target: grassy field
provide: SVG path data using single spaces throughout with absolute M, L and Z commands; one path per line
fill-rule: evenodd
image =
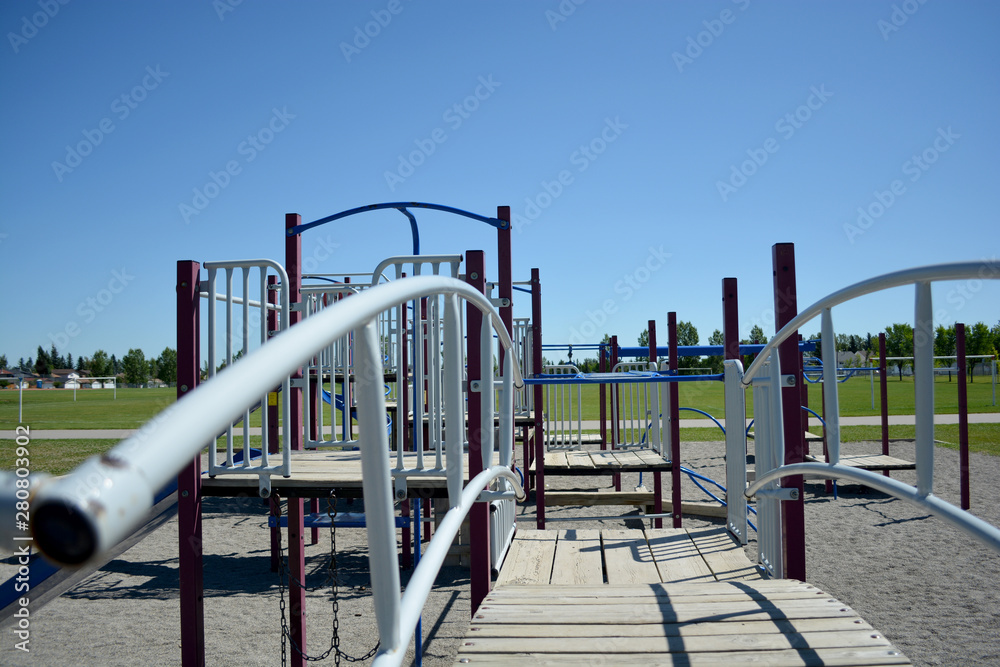
M 841 416 L 878 416 L 880 412 L 880 390 L 877 378 L 874 387 L 874 408 L 872 408 L 872 389 L 868 378 L 852 378 L 837 386 Z M 679 383 L 679 402 L 681 406 L 702 409 L 718 418 L 725 417 L 723 384 L 718 382 Z M 904 377 L 902 381 L 892 377 L 887 384 L 889 415 L 913 414 L 914 409 L 913 378 Z M 969 413 L 1000 412 L 1000 405 L 992 406 L 992 388 L 988 378 L 981 378 L 978 382 L 967 384 Z M 948 382 L 947 377 L 938 377 L 935 383 L 935 411 L 939 414 L 958 414 L 957 382 Z M 595 385 L 583 385 L 583 419 L 599 419 L 599 387 Z M 819 384 L 809 384 L 809 407 L 822 414 L 822 392 Z M 747 413 L 752 413 L 752 391 L 746 390 Z M 681 418 L 707 418 L 693 412 L 684 411 Z M 577 408 L 574 395 L 574 415 Z M 553 392 L 553 403 L 558 400 Z M 569 398 L 564 393 L 564 401 Z

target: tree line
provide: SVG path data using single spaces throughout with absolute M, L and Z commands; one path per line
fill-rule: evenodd
M 131 385 L 145 384 L 148 380 L 156 378 L 167 384 L 176 383 L 177 369 L 177 351 L 167 346 L 158 356 L 147 359 L 143 351 L 138 348 L 131 348 L 125 356 L 119 359 L 113 354 L 109 355 L 102 349 L 98 349 L 89 357 L 81 355 L 75 359 L 71 352 L 64 357 L 53 343 L 48 351 L 39 344 L 35 357 L 30 357 L 26 360 L 22 357 L 13 365 L 9 364 L 6 355 L 0 354 L 0 368 L 43 376 L 49 376 L 56 369 L 73 369 L 82 375 L 87 374 L 92 377 L 106 377 L 123 375 L 125 383 Z

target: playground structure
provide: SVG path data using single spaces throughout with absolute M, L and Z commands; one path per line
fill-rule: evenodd
M 840 291 L 797 314 L 791 245 L 775 245 L 775 304 L 779 330 L 744 373 L 737 333 L 736 279 L 723 279 L 725 371 L 717 376 L 685 376 L 677 373 L 676 315 L 668 314 L 668 360 L 661 365 L 652 326 L 648 362 L 638 368 L 615 359 L 607 372 L 556 377 L 541 365 L 541 284 L 537 269 L 531 270 L 531 318 L 513 319 L 508 208 L 500 207 L 497 219 L 457 212 L 498 229 L 498 297 L 491 297 L 481 250 L 453 256 L 421 256 L 412 208 L 454 209 L 410 202 L 354 209 L 303 226 L 297 216 L 287 216 L 285 265 L 264 260 L 207 263 L 207 291 L 196 262 L 178 262 L 178 395 L 190 394 L 100 459 L 88 461 L 70 477 L 38 485 L 33 500 L 33 533 L 38 547 L 55 561 L 75 566 L 98 557 L 128 533 L 179 469 L 182 655 L 186 664 L 203 664 L 200 499 L 205 495 L 257 494 L 270 499 L 274 512 L 287 503 L 289 574 L 302 582 L 306 498 L 353 495 L 363 497 L 377 621 L 382 644 L 375 664 L 399 664 L 425 598 L 466 514 L 470 517 L 473 611 L 489 595 L 491 569 L 499 570 L 514 529 L 512 503 L 525 497 L 514 465 L 514 436 L 521 427 L 524 487 L 535 489 L 539 528 L 544 528 L 545 475 L 639 472 L 654 475 L 654 515 L 662 514 L 661 473 L 670 472 L 673 526 L 681 527 L 678 382 L 723 381 L 726 395 L 727 488 L 745 490 L 727 495 L 726 528 L 739 544 L 747 541 L 746 499 L 756 498 L 759 517 L 758 562 L 771 578 L 805 579 L 802 476 L 856 481 L 928 509 L 1000 551 L 1000 531 L 933 497 L 933 386 L 927 345 L 918 349 L 917 488 L 840 463 L 836 368 L 824 369 L 828 463 L 805 462 L 802 370 L 797 328 L 822 314 L 824 357 L 832 358 L 832 308 L 846 300 L 892 286 L 917 284 L 917 326 L 930 326 L 929 281 L 964 278 L 980 269 L 981 263 L 928 267 L 884 276 Z M 376 208 L 395 208 L 407 215 L 414 233 L 414 255 L 394 259 L 371 272 L 368 283 L 333 283 L 328 275 L 309 285 L 302 283 L 300 233 L 317 225 Z M 548 440 L 541 412 L 543 390 L 586 383 L 610 387 L 614 428 L 600 439 L 603 455 L 581 450 L 582 430 Z M 395 503 L 434 497 L 447 503 L 443 517 L 402 598 L 399 589 Z M 747 486 L 744 389 L 754 390 L 757 458 L 756 481 Z M 293 609 L 305 599 L 301 587 L 289 586 L 292 663 L 302 665 L 305 627 Z M 201 292 L 208 300 L 210 380 L 198 388 Z M 226 369 L 216 373 L 215 303 L 226 302 Z M 259 347 L 234 363 L 234 336 L 241 327 L 242 351 L 250 350 L 249 322 L 254 308 L 260 320 Z M 248 426 L 253 409 L 260 408 L 263 435 L 259 452 L 253 452 Z M 202 479 L 199 452 L 210 441 L 208 479 Z M 226 431 L 224 462 L 216 460 L 214 437 Z M 586 473 L 573 472 L 570 457 L 592 461 Z M 250 277 L 258 270 L 258 298 L 250 298 Z M 244 425 L 242 449 L 236 446 L 234 423 Z M 225 292 L 217 293 L 217 271 L 226 271 Z M 233 291 L 233 275 L 243 278 L 241 296 Z M 550 464 L 552 454 L 565 458 L 565 465 Z M 618 401 L 625 395 L 624 429 Z M 765 598 L 773 589 L 756 588 Z

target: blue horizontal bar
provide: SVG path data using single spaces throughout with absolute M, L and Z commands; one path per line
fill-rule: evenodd
M 724 381 L 724 374 L 681 376 L 647 373 L 649 374 L 602 373 L 604 374 L 557 375 L 537 375 L 532 378 L 524 378 L 524 385 L 597 384 L 661 383 L 709 381 Z
M 288 236 L 294 236 L 314 227 L 346 217 L 360 213 L 374 210 L 393 209 L 399 210 L 410 217 L 406 212 L 406 208 L 418 208 L 436 210 L 463 216 L 488 224 L 499 229 L 506 229 L 510 224 L 499 219 L 480 215 L 452 207 L 435 204 L 419 202 L 390 202 L 363 206 L 347 210 L 307 223 L 296 226 L 285 231 Z
M 678 356 L 682 357 L 699 356 L 721 356 L 725 353 L 722 345 L 706 345 L 704 346 L 677 346 Z M 645 357 L 649 355 L 648 347 L 619 347 L 619 357 Z M 739 347 L 741 355 L 757 354 L 764 348 L 766 344 L 741 344 Z M 803 352 L 811 352 L 816 350 L 816 340 L 804 340 L 799 343 L 799 349 Z M 659 346 L 656 349 L 657 356 L 664 357 L 669 356 L 669 347 Z

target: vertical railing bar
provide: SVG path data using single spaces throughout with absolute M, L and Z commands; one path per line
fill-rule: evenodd
M 480 378 L 482 397 L 481 424 L 482 433 L 481 442 L 482 463 L 484 471 L 492 466 L 494 446 L 494 408 L 493 331 L 491 318 L 488 313 L 484 313 L 482 317 L 480 348 L 481 356 L 480 365 L 481 369 Z
M 282 449 L 282 475 L 286 477 L 290 476 L 291 440 L 291 386 L 290 377 L 286 376 L 282 384 Z M 283 280 L 280 285 L 280 313 L 279 330 L 286 330 L 289 325 L 290 299 L 288 279 Z
M 447 479 L 449 508 L 457 507 L 461 495 L 465 473 L 464 469 L 463 446 L 465 427 L 465 413 L 462 394 L 462 344 L 461 315 L 458 297 L 454 294 L 447 294 L 445 302 L 444 326 L 445 370 L 445 411 L 447 422 L 445 426 Z
M 232 365 L 233 361 L 232 347 L 233 327 L 233 267 L 226 267 L 226 322 L 225 326 L 226 344 L 226 357 L 225 361 L 227 370 Z M 227 427 L 226 440 L 226 464 L 229 469 L 234 468 L 233 434 L 233 426 L 231 421 Z
M 821 326 L 821 339 L 822 355 L 824 360 L 823 369 L 823 375 L 828 459 L 828 464 L 835 465 L 839 463 L 840 455 L 840 439 L 839 406 L 837 372 L 837 359 L 835 335 L 832 320 L 832 313 L 830 308 L 825 308 L 822 313 Z
M 311 390 L 312 380 L 312 371 L 314 366 L 313 357 L 303 365 L 302 381 L 304 382 L 303 393 L 303 440 L 307 449 L 311 448 L 312 440 L 310 434 L 312 423 L 312 413 L 315 407 L 314 400 L 314 396 Z M 314 304 L 314 297 L 310 294 L 302 295 L 303 320 L 307 320 L 312 314 L 312 308 Z
M 503 368 L 502 387 L 500 396 L 499 415 L 500 459 L 499 464 L 510 468 L 513 461 L 513 435 L 514 431 L 513 416 L 514 391 L 513 386 L 513 362 L 512 352 L 505 355 Z
M 268 299 L 267 276 L 268 271 L 266 266 L 260 266 L 259 271 L 260 287 L 260 304 L 259 308 L 260 314 L 260 345 L 262 346 L 267 343 L 267 327 Z M 261 466 L 269 467 L 269 445 L 268 392 L 262 396 L 260 408 L 261 416 Z
M 924 496 L 933 492 L 934 426 L 933 338 L 933 324 L 931 287 L 929 282 L 917 282 L 915 293 L 915 319 L 913 335 L 914 358 L 917 488 L 919 494 Z
M 433 436 L 432 441 L 435 451 L 435 467 L 439 469 L 443 466 L 443 428 L 444 416 L 443 411 L 441 341 L 441 319 L 440 304 L 441 300 L 439 296 L 435 296 L 431 301 L 431 341 L 429 347 L 429 353 L 432 371 L 431 376 L 433 416 Z
M 208 372 L 209 379 L 215 375 L 216 359 L 216 319 L 217 315 L 216 296 L 216 289 L 217 277 L 215 268 L 209 267 L 208 272 Z M 210 475 L 214 475 L 218 466 L 217 457 L 217 441 L 213 440 L 209 448 L 209 469 Z
M 243 302 L 242 307 L 242 354 L 245 358 L 249 353 L 250 322 L 249 324 L 250 302 L 249 286 L 250 276 L 250 267 L 245 265 L 242 269 Z M 245 411 L 243 417 L 243 467 L 251 467 L 250 429 L 250 411 L 249 406 Z
M 417 299 L 413 301 L 413 311 L 414 331 L 412 347 L 413 351 L 412 360 L 413 370 L 413 418 L 414 448 L 416 452 L 416 466 L 419 470 L 424 468 L 423 453 L 424 446 L 423 429 L 424 403 L 423 399 L 424 371 L 423 354 L 424 328 L 424 321 L 421 309 L 421 300 Z M 419 275 L 419 264 L 415 264 L 414 269 L 415 275 Z

